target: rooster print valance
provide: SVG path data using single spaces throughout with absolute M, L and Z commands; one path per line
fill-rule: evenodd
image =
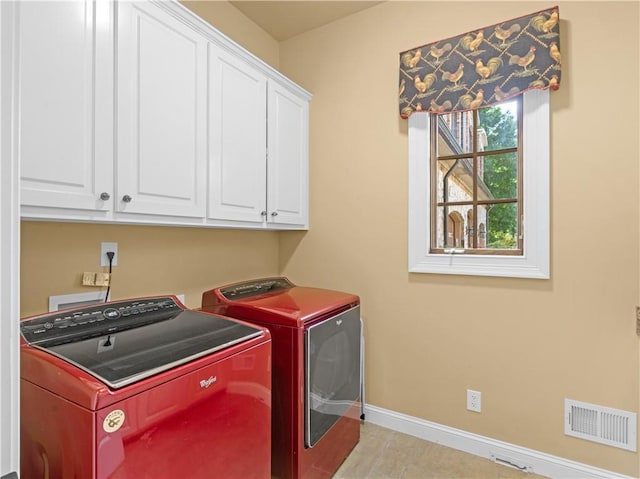
M 416 111 L 428 111 L 440 113 L 473 109 L 499 102 L 534 88 L 544 88 L 558 89 L 560 83 L 561 59 L 558 6 L 549 9 L 409 50 L 400 54 L 400 73 L 399 96 L 400 114 L 404 119 Z

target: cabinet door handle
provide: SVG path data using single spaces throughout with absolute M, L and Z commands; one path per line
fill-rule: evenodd
M 100 195 L 100 198 L 102 201 L 106 201 L 110 199 L 110 194 L 106 192 L 102 192 Z
M 130 203 L 132 201 L 132 197 L 128 195 L 124 195 L 122 198 L 122 201 L 126 203 Z
M 275 211 L 271 213 L 271 216 L 274 217 L 278 215 L 278 212 Z
M 262 215 L 260 216 L 265 216 L 267 215 L 267 211 L 262 210 L 260 214 Z

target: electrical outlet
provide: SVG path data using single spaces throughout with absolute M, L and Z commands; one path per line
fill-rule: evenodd
M 477 412 L 481 412 L 481 392 L 471 390 L 467 390 L 467 409 L 471 411 Z
M 118 247 L 117 243 L 113 242 L 102 242 L 101 247 L 100 266 L 109 266 L 109 261 L 108 257 L 106 253 L 109 252 L 114 252 L 114 256 L 112 266 L 117 266 L 118 262 Z

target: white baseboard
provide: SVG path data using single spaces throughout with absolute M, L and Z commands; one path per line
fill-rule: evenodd
M 371 405 L 365 404 L 365 421 L 380 426 L 491 460 L 512 467 L 555 479 L 633 479 L 631 477 L 522 447 L 417 418 Z

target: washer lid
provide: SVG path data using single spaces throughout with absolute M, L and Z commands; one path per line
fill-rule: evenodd
M 32 346 L 45 351 L 77 366 L 113 388 L 119 388 L 230 346 L 264 334 L 262 330 L 227 318 L 182 309 L 171 297 L 164 297 L 102 304 L 40 316 L 20 322 L 23 338 Z

